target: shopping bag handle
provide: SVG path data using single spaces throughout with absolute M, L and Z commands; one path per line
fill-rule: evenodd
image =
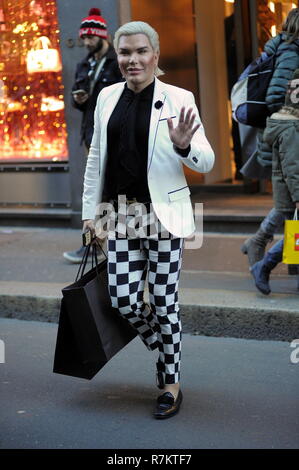
M 92 245 L 92 268 L 94 268 L 95 266 L 96 274 L 98 282 L 100 282 L 100 278 L 98 269 L 99 261 L 98 263 L 97 249 L 97 245 L 101 250 L 102 252 L 105 256 L 107 259 L 106 253 L 105 253 L 97 239 L 96 239 Z
M 92 241 L 91 245 L 92 247 L 92 268 L 98 266 L 99 262 L 98 263 L 97 247 L 100 248 L 101 251 L 105 258 L 107 259 L 107 255 L 103 249 L 97 238 L 95 237 Z
M 90 246 L 90 244 L 85 247 L 85 250 L 82 258 L 80 264 L 76 277 L 75 282 L 77 282 L 77 280 L 83 277 L 87 262 L 90 251 L 91 244 Z
M 75 281 L 75 282 L 83 277 L 86 267 L 90 250 L 91 248 L 92 250 L 92 268 L 95 266 L 97 269 L 98 263 L 97 248 L 98 246 L 107 260 L 107 255 L 99 242 L 96 237 L 94 237 L 91 242 L 91 243 L 86 246 L 85 249 L 77 274 Z M 97 274 L 98 276 L 98 272 L 97 270 Z
M 94 237 L 92 241 L 92 246 L 95 247 L 95 245 L 100 248 L 101 251 L 105 258 L 107 258 L 107 255 L 104 250 L 102 246 L 97 237 Z M 96 253 L 96 251 L 95 249 L 95 255 Z M 96 255 L 96 259 L 97 259 L 97 255 Z

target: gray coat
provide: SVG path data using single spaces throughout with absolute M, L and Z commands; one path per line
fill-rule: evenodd
M 295 203 L 299 201 L 299 120 L 293 116 L 279 113 L 274 113 L 271 117 L 267 119 L 267 125 L 264 132 L 264 141 L 270 152 L 272 149 L 272 174 L 273 196 L 275 208 L 280 211 L 291 211 L 295 209 Z
M 281 33 L 269 40 L 264 47 L 264 51 L 269 55 L 276 53 L 277 57 L 275 61 L 275 69 L 268 88 L 266 96 L 266 102 L 271 114 L 279 110 L 284 104 L 287 85 L 288 81 L 292 79 L 294 71 L 299 67 L 299 39 L 290 44 L 286 42 L 287 37 L 285 33 Z
M 290 44 L 286 42 L 287 37 L 285 33 L 281 33 L 267 42 L 263 50 L 269 55 L 276 53 L 277 57 L 275 63 L 275 69 L 269 85 L 266 97 L 266 102 L 271 114 L 279 110 L 284 105 L 286 90 L 288 82 L 293 76 L 294 71 L 299 67 L 299 39 Z M 267 145 L 263 142 L 262 135 L 263 130 L 258 133 L 257 145 L 258 155 L 257 160 L 264 167 L 271 167 L 272 154 Z

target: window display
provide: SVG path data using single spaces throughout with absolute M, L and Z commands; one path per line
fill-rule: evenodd
M 64 89 L 61 72 L 62 68 L 59 44 L 59 30 L 56 5 L 56 1 L 38 0 L 0 0 L 0 154 L 0 160 L 5 162 L 22 161 L 67 161 L 67 133 L 64 112 Z

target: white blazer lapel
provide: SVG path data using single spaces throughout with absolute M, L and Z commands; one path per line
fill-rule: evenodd
M 105 107 L 102 112 L 102 126 L 107 126 L 110 117 L 124 89 L 125 83 L 126 82 L 122 82 L 117 85 L 120 85 L 116 87 L 108 97 L 105 102 Z
M 104 107 L 102 109 L 100 118 L 101 124 L 101 141 L 100 145 L 101 153 L 101 157 L 100 162 L 101 166 L 100 170 L 100 174 L 102 174 L 104 179 L 104 169 L 106 164 L 107 154 L 107 126 L 112 113 L 124 89 L 125 82 L 119 84 L 112 92 L 105 101 Z
M 148 172 L 150 167 L 153 157 L 156 140 L 156 138 L 159 122 L 162 116 L 166 97 L 165 91 L 164 90 L 163 83 L 155 77 L 155 86 L 153 98 L 152 109 L 150 123 L 149 135 L 148 148 Z M 162 106 L 158 104 L 156 108 L 155 103 L 162 102 Z

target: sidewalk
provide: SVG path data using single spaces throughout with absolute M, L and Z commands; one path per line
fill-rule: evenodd
M 286 266 L 281 264 L 275 269 L 271 278 L 272 293 L 267 297 L 257 292 L 248 269 L 247 258 L 240 251 L 240 247 L 247 235 L 232 234 L 205 233 L 203 245 L 200 249 L 185 251 L 179 291 L 182 319 L 184 331 L 211 336 L 224 336 L 244 338 L 290 341 L 299 337 L 299 293 L 296 288 L 296 276 L 288 276 Z M 0 317 L 57 322 L 61 297 L 61 289 L 74 281 L 79 266 L 70 264 L 61 256 L 63 252 L 79 248 L 82 231 L 73 229 L 5 227 L 0 227 Z

